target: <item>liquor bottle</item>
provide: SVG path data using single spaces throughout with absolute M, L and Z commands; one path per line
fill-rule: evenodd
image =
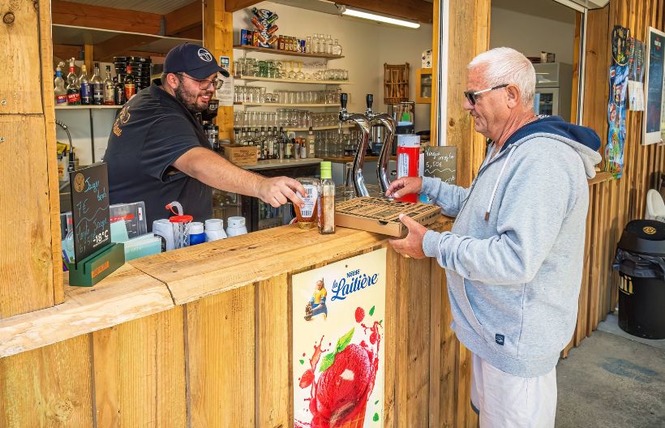
M 279 153 L 278 159 L 282 160 L 286 158 L 286 152 L 285 154 L 286 144 L 286 135 L 284 134 L 283 127 L 279 127 L 279 133 L 277 137 L 277 145 Z
M 111 68 L 108 64 L 105 69 L 106 70 L 106 74 L 104 82 L 104 92 L 103 101 L 104 105 L 115 105 L 115 85 L 111 76 Z
M 54 80 L 54 89 L 55 101 L 56 105 L 60 105 L 60 106 L 68 104 L 67 97 L 67 91 L 65 87 L 65 82 L 62 76 L 62 70 L 59 64 L 56 69 L 56 76 Z
M 74 58 L 71 58 L 69 66 L 69 72 L 67 76 L 67 100 L 69 105 L 81 105 L 80 89 L 78 85 L 78 78 L 75 73 Z
M 114 99 L 114 103 L 117 105 L 124 105 L 126 102 L 124 83 L 124 77 L 121 73 L 116 80 L 115 78 Z
M 104 101 L 104 84 L 100 76 L 99 64 L 95 63 L 93 74 L 90 80 L 90 83 L 92 87 L 93 101 L 93 105 L 102 105 Z
M 330 161 L 323 161 L 320 165 L 320 178 L 321 176 L 319 196 L 320 198 L 318 205 L 318 226 L 320 234 L 331 234 L 335 232 L 335 184 L 332 178 L 332 167 Z
M 310 126 L 308 131 L 307 140 L 307 149 L 308 153 L 307 156 L 311 158 L 314 158 L 316 153 L 315 152 L 315 137 L 313 132 L 313 128 Z
M 79 83 L 81 102 L 82 105 L 88 105 L 92 104 L 92 89 L 87 74 L 87 69 L 85 63 L 81 67 L 81 73 L 78 80 Z
M 127 73 L 124 80 L 124 85 L 125 99 L 126 101 L 130 100 L 132 96 L 136 95 L 136 88 L 134 76 L 132 74 L 132 66 L 127 64 L 126 71 Z
M 301 137 L 300 144 L 300 157 L 301 159 L 305 159 L 308 157 L 307 152 L 308 154 L 308 150 L 306 141 L 302 138 Z
M 272 127 L 268 127 L 267 146 L 267 159 L 274 159 L 275 157 L 275 139 L 273 133 L 273 129 Z

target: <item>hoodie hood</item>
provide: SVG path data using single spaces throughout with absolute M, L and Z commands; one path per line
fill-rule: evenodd
M 517 146 L 528 140 L 541 136 L 560 141 L 574 148 L 580 156 L 584 164 L 587 177 L 592 179 L 595 175 L 595 165 L 601 162 L 602 158 L 598 151 L 601 144 L 600 139 L 596 132 L 590 128 L 569 123 L 565 121 L 559 116 L 545 116 L 524 126 L 511 135 L 501 149 L 501 153 L 511 146 Z

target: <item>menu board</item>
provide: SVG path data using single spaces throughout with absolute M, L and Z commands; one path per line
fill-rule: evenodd
M 107 167 L 106 163 L 98 163 L 77 170 L 70 173 L 72 211 L 75 261 L 79 262 L 111 243 L 109 207 L 108 178 Z
M 456 147 L 450 146 L 427 146 L 424 151 L 424 176 L 438 178 L 447 183 L 452 184 L 456 184 Z

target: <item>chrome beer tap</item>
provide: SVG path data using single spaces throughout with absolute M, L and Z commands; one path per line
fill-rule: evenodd
M 365 154 L 369 145 L 369 138 L 371 125 L 366 115 L 355 113 L 348 113 L 346 108 L 348 100 L 348 93 L 340 93 L 340 100 L 341 108 L 339 114 L 339 118 L 340 122 L 354 122 L 359 126 L 362 136 L 355 155 L 353 163 L 353 184 L 356 197 L 363 196 L 369 196 L 369 192 L 367 189 L 363 175 L 363 170 Z

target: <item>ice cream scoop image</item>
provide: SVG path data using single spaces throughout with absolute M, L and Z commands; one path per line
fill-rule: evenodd
M 314 386 L 313 397 L 310 403 L 310 410 L 313 416 L 312 427 L 336 428 L 346 426 L 348 421 L 357 420 L 357 416 L 364 416 L 367 399 L 372 390 L 375 373 L 373 360 L 374 356 L 371 351 L 357 344 L 349 344 L 345 349 L 335 355 L 334 363 L 322 373 Z

